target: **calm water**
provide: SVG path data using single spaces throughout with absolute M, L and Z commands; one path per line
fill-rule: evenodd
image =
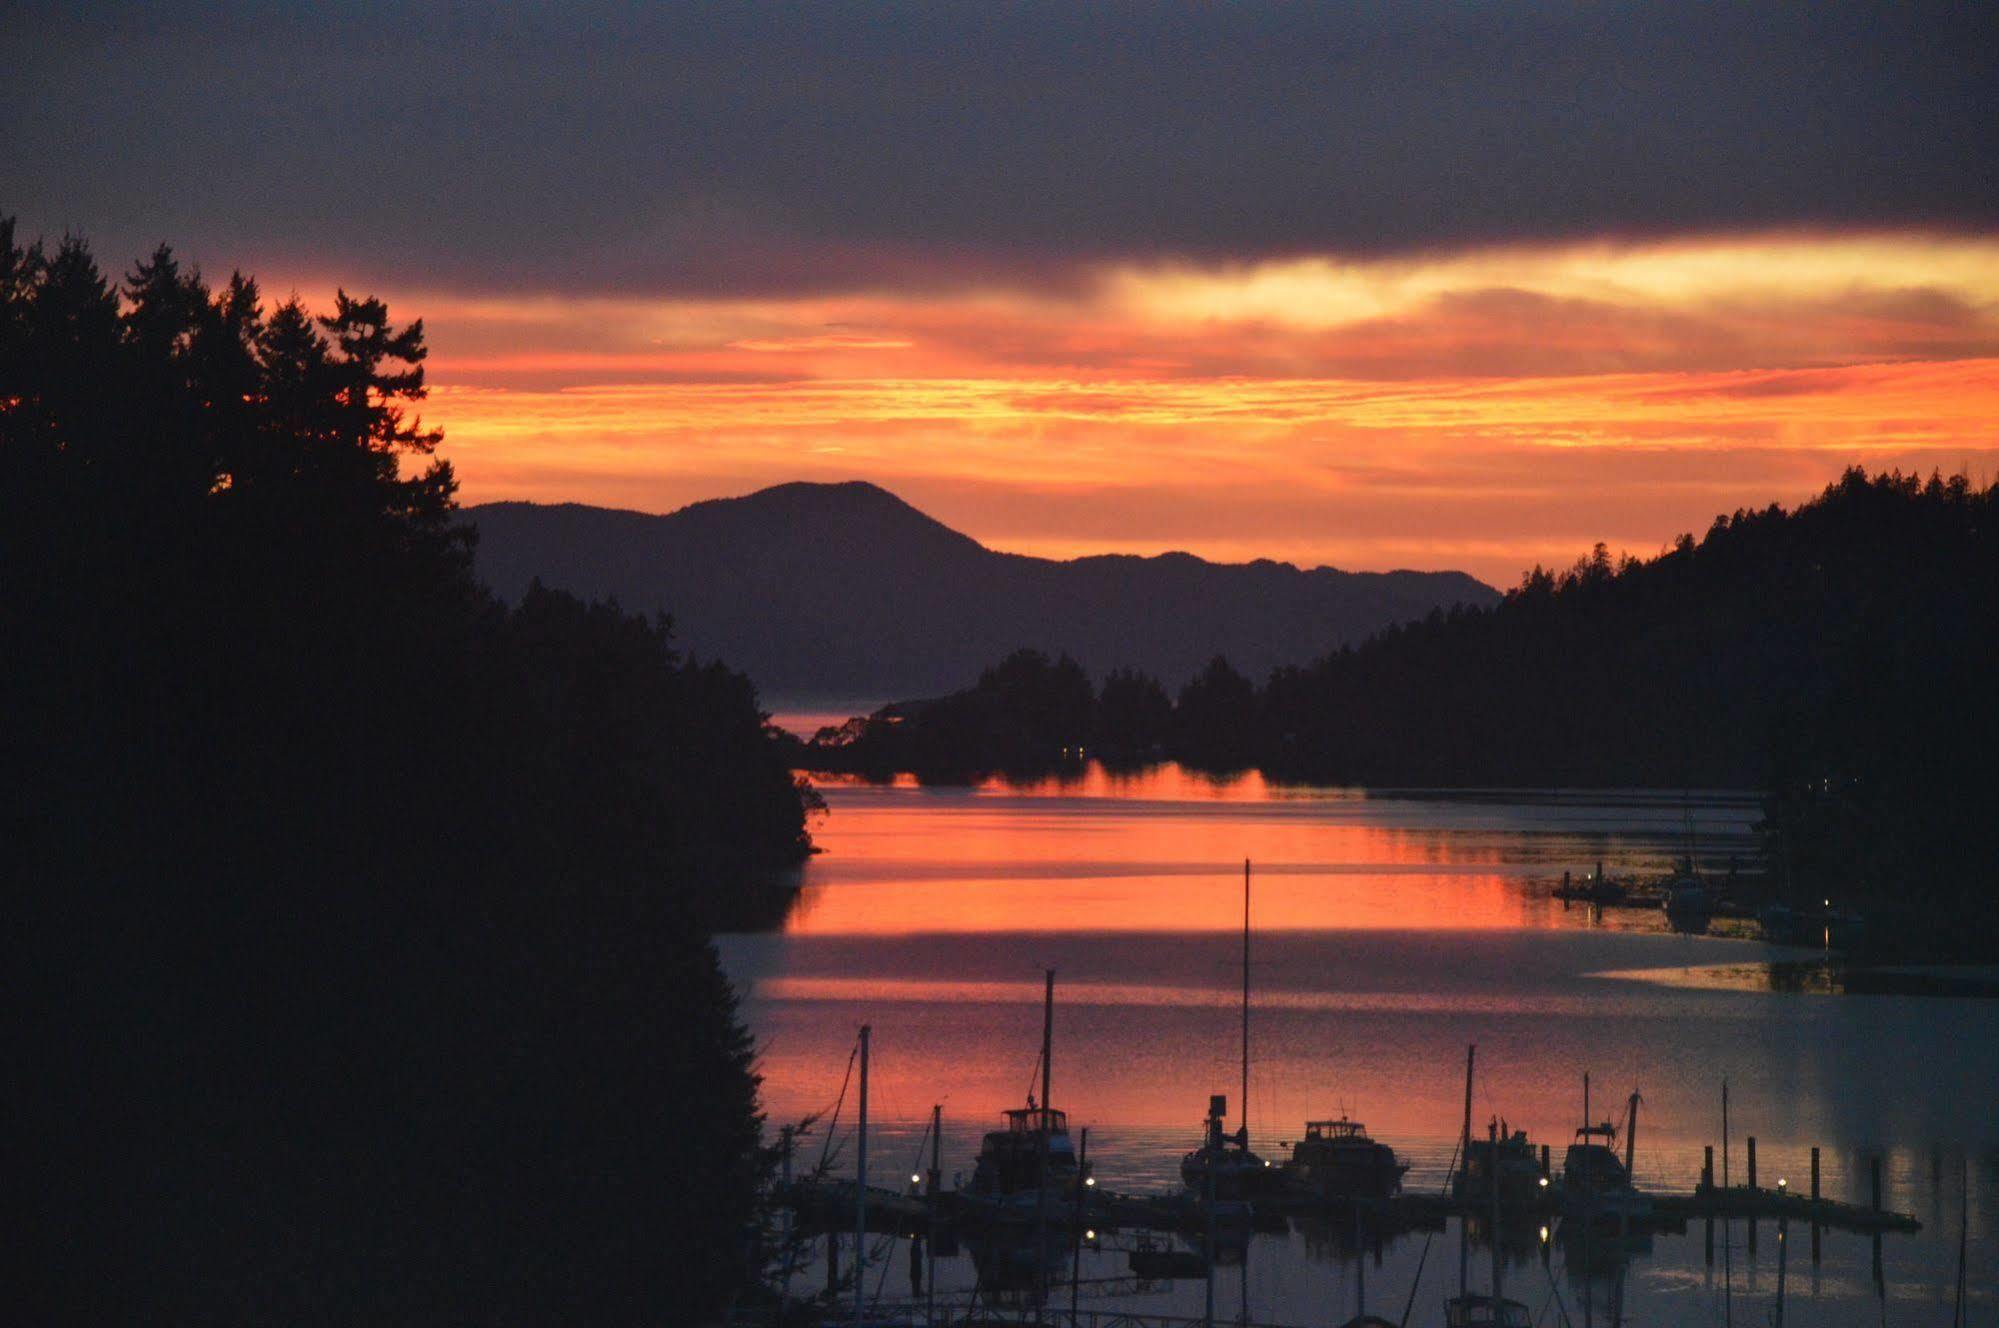
M 1796 1324 L 1949 1324 L 1960 1212 L 1960 1168 L 1968 1168 L 1972 1323 L 1992 1323 L 1999 1300 L 1999 1006 L 1989 1001 L 1797 994 L 1770 990 L 1762 965 L 1799 956 L 1743 937 L 1672 935 L 1654 912 L 1567 910 L 1548 895 L 1565 870 L 1659 873 L 1690 844 L 1715 871 L 1750 851 L 1754 805 L 1740 798 L 1533 794 L 1428 796 L 1269 786 L 1255 776 L 1220 783 L 1167 767 L 1136 777 L 947 789 L 831 785 L 802 899 L 781 934 L 724 937 L 722 950 L 762 1049 L 766 1105 L 774 1125 L 833 1107 L 860 1023 L 873 1025 L 871 1179 L 906 1183 L 933 1103 L 944 1106 L 944 1176 L 970 1172 L 980 1134 L 1026 1097 L 1038 1056 L 1042 968 L 1058 970 L 1053 1087 L 1108 1188 L 1137 1192 L 1175 1189 L 1179 1155 L 1196 1142 L 1209 1093 L 1240 1093 L 1241 860 L 1255 860 L 1250 1133 L 1260 1153 L 1283 1157 L 1304 1120 L 1350 1111 L 1412 1162 L 1411 1189 L 1442 1185 L 1461 1119 L 1465 1044 L 1478 1043 L 1477 1127 L 1496 1115 L 1561 1153 L 1581 1116 L 1581 1073 L 1592 1072 L 1596 1115 L 1620 1115 L 1629 1092 L 1641 1093 L 1636 1169 L 1641 1186 L 1691 1189 L 1705 1143 L 1720 1143 L 1720 1083 L 1730 1083 L 1733 1172 L 1741 1180 L 1744 1136 L 1757 1136 L 1760 1181 L 1806 1184 L 1808 1148 L 1822 1146 L 1824 1192 L 1865 1202 L 1869 1157 L 1883 1156 L 1886 1203 L 1925 1222 L 1921 1235 L 1886 1237 L 1877 1284 L 1870 1239 L 1827 1232 L 1814 1266 L 1807 1232 L 1789 1235 L 1788 1319 Z M 1606 1314 L 1617 1296 L 1633 1324 L 1767 1323 L 1780 1248 L 1774 1224 L 1718 1230 L 1711 1268 L 1699 1224 L 1585 1277 L 1580 1258 L 1527 1232 L 1505 1283 L 1548 1322 Z M 1245 1266 L 1218 1275 L 1220 1311 L 1274 1324 L 1336 1324 L 1354 1312 L 1356 1262 L 1334 1232 L 1297 1230 L 1255 1239 Z M 1368 1308 L 1397 1319 L 1414 1286 L 1413 1323 L 1435 1323 L 1459 1276 L 1457 1231 L 1393 1240 L 1368 1257 Z M 1110 1237 L 1080 1262 L 1083 1305 L 1199 1315 L 1200 1282 L 1137 1294 L 1108 1280 L 1123 1275 L 1128 1237 Z M 939 1260 L 939 1289 L 974 1285 L 971 1259 Z M 888 1297 L 909 1293 L 902 1249 L 877 1274 Z M 1490 1258 L 1474 1250 L 1471 1282 L 1483 1288 Z

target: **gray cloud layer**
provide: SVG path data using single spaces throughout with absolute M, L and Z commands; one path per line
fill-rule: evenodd
M 162 7 L 15 6 L 0 20 L 0 205 L 36 228 L 81 228 L 117 256 L 167 237 L 207 258 L 495 289 L 743 291 L 979 278 L 1058 280 L 1078 262 L 1111 257 L 1224 259 L 1311 251 L 1378 254 L 1504 241 L 1786 226 L 1926 226 L 1987 231 L 1999 225 L 1999 11 L 1988 5 L 1593 5 L 1545 4 L 636 6 L 573 4 L 392 12 L 364 5 L 239 5 L 169 16 Z

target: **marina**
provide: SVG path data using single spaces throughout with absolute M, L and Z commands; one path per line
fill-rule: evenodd
M 885 1322 L 928 1322 L 1202 1323 L 1212 1291 L 1218 1321 L 1338 1328 L 1366 1309 L 1394 1324 L 1445 1323 L 1450 1298 L 1485 1294 L 1496 1231 L 1506 1298 L 1528 1305 L 1535 1323 L 1687 1322 L 1768 1321 L 1781 1250 L 1807 1323 L 1858 1328 L 1912 1298 L 1948 1298 L 1955 1276 L 1959 1168 L 1970 1162 L 1970 1298 L 1986 1303 L 1995 1176 L 1962 1146 L 1990 1125 L 1971 1103 L 1991 1064 L 1991 1006 L 1970 1000 L 1815 998 L 1757 986 L 1681 987 L 1633 974 L 1787 959 L 1756 941 L 1672 933 L 1659 911 L 1567 911 L 1551 896 L 1563 869 L 1656 876 L 1679 845 L 1678 803 L 1426 801 L 1173 781 L 1170 772 L 1140 782 L 957 791 L 829 787 L 845 832 L 809 870 L 802 905 L 783 934 L 723 938 L 761 1048 L 772 1127 L 818 1113 L 800 1163 L 833 1144 L 824 1200 L 803 1189 L 794 1230 L 813 1233 L 790 1284 L 802 1298 L 827 1293 L 827 1234 L 835 1237 L 846 1292 L 854 1242 L 853 1093 L 831 1114 L 860 1022 L 874 1025 L 867 1311 Z M 1044 1205 L 1030 1187 L 1003 1215 L 968 1200 L 985 1140 L 1029 1104 L 1058 1111 L 1085 1183 Z M 1559 1182 L 1579 1123 L 1608 1115 L 1650 1217 L 1619 1236 L 1565 1215 Z M 1226 1092 L 1225 1137 L 1246 1124 L 1275 1192 L 1209 1209 L 1181 1165 L 1204 1137 L 1201 1107 Z M 1296 1161 L 1315 1121 L 1324 1137 L 1344 1120 L 1406 1168 L 1395 1193 L 1356 1199 L 1317 1193 Z M 1536 1182 L 1493 1223 L 1482 1185 L 1469 1201 L 1451 1192 L 1466 1129 L 1465 1048 L 1478 1043 L 1470 1116 L 1474 1166 L 1504 1125 L 1499 1170 Z M 1930 1072 L 1940 1087 L 1892 1120 L 1858 1116 L 1832 1086 Z M 1239 845 L 1254 854 L 1248 1114 L 1243 1112 L 1243 894 Z M 1729 852 L 1735 811 L 1702 802 L 1703 841 Z M 1642 1095 L 1635 1146 L 1626 1118 L 1633 1089 Z M 1726 1142 L 1718 1095 L 1724 1078 L 1732 1095 Z M 1047 1030 L 1053 1078 L 1037 1051 Z

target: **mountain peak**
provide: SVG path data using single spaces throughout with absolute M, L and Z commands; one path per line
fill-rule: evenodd
M 700 501 L 670 514 L 669 519 L 699 526 L 725 525 L 734 528 L 762 524 L 795 535 L 865 541 L 877 547 L 911 546 L 932 551 L 985 552 L 979 542 L 943 524 L 888 490 L 865 480 L 830 482 L 793 481 L 764 488 L 745 495 Z

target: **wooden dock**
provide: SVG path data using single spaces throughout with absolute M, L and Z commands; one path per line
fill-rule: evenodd
M 1140 1231 L 1168 1232 L 1206 1229 L 1207 1217 L 1199 1200 L 1182 1194 L 1140 1196 L 1097 1190 L 1081 1205 L 1051 1197 L 1044 1211 L 1023 1207 L 1000 1214 L 955 1191 L 937 1195 L 936 1221 L 960 1234 L 1043 1223 L 1049 1230 Z M 1691 1193 L 1645 1192 L 1652 1205 L 1651 1228 L 1680 1231 L 1692 1219 L 1782 1219 L 1808 1226 L 1865 1234 L 1919 1232 L 1922 1224 L 1912 1215 L 1771 1188 L 1702 1186 Z M 1294 1192 L 1244 1205 L 1231 1205 L 1217 1218 L 1224 1229 L 1282 1230 L 1295 1217 L 1333 1217 L 1349 1223 L 1356 1215 L 1375 1234 L 1439 1229 L 1450 1216 L 1486 1219 L 1487 1208 L 1434 1194 L 1405 1194 L 1385 1199 L 1340 1201 Z M 929 1229 L 932 1213 L 924 1197 L 869 1187 L 866 1224 L 873 1234 L 920 1235 Z M 851 1227 L 856 1208 L 851 1180 L 816 1186 L 794 1186 L 790 1204 L 809 1221 L 816 1218 L 833 1228 Z M 1560 1198 L 1551 1190 L 1547 1199 L 1530 1204 L 1507 1204 L 1501 1221 L 1545 1221 L 1560 1217 Z
M 1704 1187 L 1689 1195 L 1652 1195 L 1654 1212 L 1684 1218 L 1752 1219 L 1769 1218 L 1864 1234 L 1920 1231 L 1921 1223 L 1911 1215 L 1775 1189 L 1737 1187 Z

